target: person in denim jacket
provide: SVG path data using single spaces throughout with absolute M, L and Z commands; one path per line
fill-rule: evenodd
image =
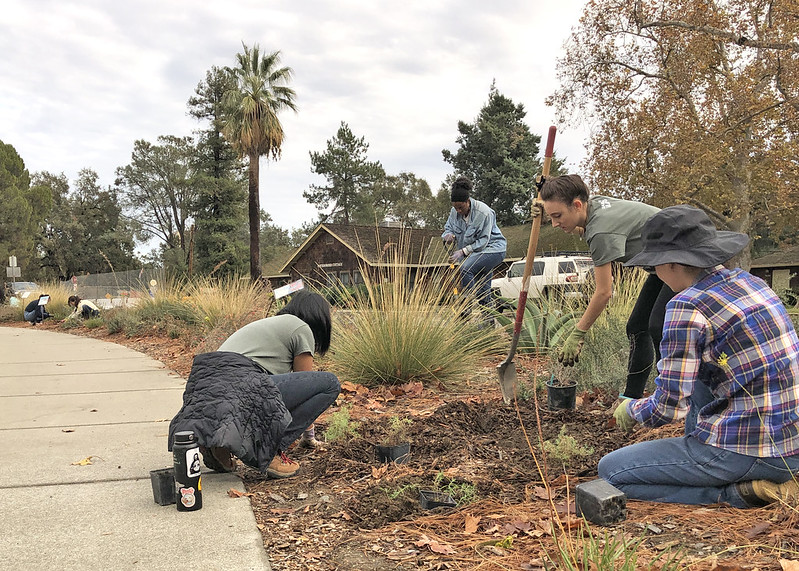
M 490 283 L 494 270 L 505 258 L 507 241 L 497 225 L 495 212 L 485 203 L 470 197 L 473 186 L 468 178 L 460 176 L 454 182 L 451 188 L 451 199 L 452 207 L 444 228 L 442 239 L 446 244 L 453 244 L 455 249 L 449 258 L 453 264 L 459 263 L 458 269 L 462 291 L 473 291 L 479 305 L 487 308 L 491 306 Z

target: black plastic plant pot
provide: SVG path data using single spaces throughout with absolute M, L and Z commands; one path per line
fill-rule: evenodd
M 375 449 L 377 460 L 381 463 L 394 463 L 399 464 L 407 462 L 410 456 L 410 444 L 408 443 L 392 446 L 385 446 L 377 445 Z
M 431 509 L 439 507 L 454 507 L 458 504 L 454 500 L 451 495 L 441 492 L 430 490 L 420 490 L 420 504 L 423 509 Z
M 576 382 L 563 383 L 556 380 L 551 380 L 546 383 L 547 391 L 547 404 L 549 409 L 575 409 L 576 401 L 576 390 L 577 386 Z
M 153 491 L 154 502 L 162 506 L 169 505 L 175 503 L 176 490 L 174 476 L 174 467 L 150 471 L 151 482 Z

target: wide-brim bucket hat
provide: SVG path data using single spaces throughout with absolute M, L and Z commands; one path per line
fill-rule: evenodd
M 705 212 L 697 208 L 686 205 L 680 205 L 665 208 L 648 219 L 642 230 L 643 250 L 626 262 L 624 266 L 637 266 L 652 267 L 669 263 L 677 263 L 690 266 L 704 268 L 712 267 L 725 262 L 743 250 L 749 241 L 747 234 L 717 230 Z

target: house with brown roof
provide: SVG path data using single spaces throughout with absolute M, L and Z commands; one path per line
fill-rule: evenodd
M 793 246 L 752 260 L 749 272 L 764 280 L 777 293 L 790 289 L 799 295 L 799 246 Z
M 348 285 L 363 283 L 362 270 L 366 268 L 373 273 L 373 277 L 383 268 L 396 262 L 395 253 L 402 253 L 411 278 L 415 277 L 418 272 L 433 273 L 449 268 L 448 255 L 441 240 L 442 229 L 421 229 L 386 226 L 365 226 L 322 223 L 275 273 L 267 274 L 273 288 L 302 278 L 317 287 L 324 287 L 339 282 Z M 542 227 L 537 249 L 538 255 L 586 250 L 587 246 L 581 238 L 570 235 L 546 225 Z M 506 259 L 494 272 L 495 277 L 503 275 L 511 263 L 525 256 L 532 226 L 526 224 L 502 229 L 508 243 Z
M 315 287 L 323 287 L 335 284 L 354 285 L 364 282 L 362 271 L 370 272 L 370 277 L 376 278 L 382 269 L 401 263 L 408 269 L 410 279 L 414 279 L 422 273 L 435 273 L 449 268 L 448 256 L 441 239 L 441 230 L 321 223 L 280 269 L 278 275 L 268 276 L 273 288 L 301 278 Z

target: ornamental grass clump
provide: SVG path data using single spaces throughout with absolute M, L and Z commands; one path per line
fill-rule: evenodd
M 188 283 L 184 289 L 187 300 L 194 308 L 200 319 L 200 323 L 208 332 L 221 325 L 229 325 L 231 333 L 250 322 L 268 316 L 274 298 L 269 290 L 248 279 L 240 279 L 234 275 L 220 278 L 207 277 L 196 279 Z
M 140 302 L 130 311 L 136 319 L 145 324 L 152 325 L 163 325 L 174 320 L 178 320 L 190 325 L 198 324 L 202 319 L 190 301 L 186 291 L 187 283 L 185 279 L 166 279 L 162 280 L 152 296 L 147 292 L 142 292 Z
M 463 382 L 481 368 L 487 356 L 498 353 L 503 344 L 503 337 L 492 327 L 481 327 L 485 322 L 469 296 L 456 293 L 456 272 L 437 274 L 414 275 L 410 268 L 421 264 L 408 264 L 407 248 L 397 247 L 375 277 L 363 268 L 364 286 L 359 294 L 349 294 L 342 288 L 343 309 L 335 312 L 334 337 L 331 347 L 331 369 L 341 377 L 368 386 L 384 384 L 401 384 L 413 381 L 432 384 L 455 385 Z

